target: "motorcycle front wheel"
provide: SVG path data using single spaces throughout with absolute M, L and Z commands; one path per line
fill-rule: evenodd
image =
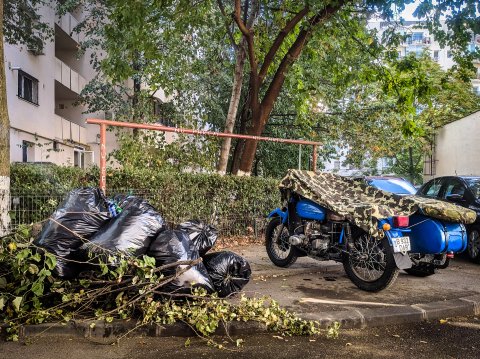
M 381 239 L 372 237 L 364 231 L 353 238 L 343 258 L 343 265 L 346 273 L 350 280 L 359 288 L 366 291 L 375 292 L 385 289 L 393 284 L 398 275 L 399 270 L 396 266 L 392 248 L 389 243 L 388 239 L 385 237 Z
M 287 267 L 293 264 L 297 260 L 296 249 L 289 244 L 289 232 L 287 226 L 283 224 L 280 217 L 274 217 L 267 226 L 266 231 L 266 250 L 269 258 L 276 266 L 283 267 Z

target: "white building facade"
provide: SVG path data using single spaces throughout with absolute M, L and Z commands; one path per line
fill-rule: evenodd
M 78 49 L 83 36 L 73 31 L 77 24 L 84 19 L 86 13 L 80 8 L 72 13 L 59 16 L 55 14 L 55 5 L 40 7 L 39 12 L 42 22 L 49 24 L 54 31 L 54 38 L 46 41 L 41 54 L 32 52 L 25 46 L 12 45 L 5 43 L 5 63 L 8 107 L 10 122 L 10 162 L 47 162 L 62 165 L 70 165 L 84 168 L 92 164 L 99 164 L 99 125 L 86 125 L 85 120 L 90 117 L 105 118 L 105 113 L 85 113 L 86 107 L 77 104 L 82 90 L 97 74 L 90 63 L 90 50 L 79 56 Z M 118 148 L 116 137 L 113 131 L 107 131 L 107 152 Z M 165 96 L 162 90 L 155 95 L 161 102 L 165 102 Z
M 421 21 L 404 21 L 402 25 L 397 25 L 396 32 L 405 36 L 405 41 L 399 45 L 397 49 L 399 57 L 403 57 L 409 54 L 414 53 L 418 55 L 422 54 L 425 50 L 429 52 L 432 59 L 440 65 L 443 70 L 448 70 L 455 64 L 451 50 L 447 47 L 441 48 L 440 44 L 435 39 L 434 35 L 430 33 L 426 26 L 425 22 Z M 376 29 L 380 39 L 386 29 L 392 26 L 392 23 L 383 21 L 370 21 L 368 25 L 370 29 Z M 472 85 L 476 93 L 480 95 L 480 63 L 476 62 L 477 71 L 472 81 Z M 476 48 L 480 47 L 480 34 L 473 34 L 469 46 L 469 50 L 473 52 Z
M 480 143 L 479 139 L 480 133 L 480 111 L 476 112 L 459 120 L 450 123 L 442 127 L 437 133 L 432 150 L 432 154 L 427 157 L 424 166 L 425 181 L 435 177 L 444 176 L 469 175 L 480 176 Z
M 5 44 L 5 59 L 8 111 L 10 120 L 10 162 L 46 162 L 83 167 L 92 162 L 93 157 L 90 151 L 96 142 L 95 127 L 86 129 L 84 107 L 74 105 L 87 82 L 93 78 L 95 74 L 85 55 L 77 59 L 77 51 L 79 44 L 79 35 L 71 32 L 80 19 L 81 13 L 75 14 L 68 13 L 61 17 L 56 17 L 54 7 L 43 6 L 39 11 L 43 21 L 55 29 L 53 41 L 46 40 L 42 54 L 32 52 L 25 46 Z

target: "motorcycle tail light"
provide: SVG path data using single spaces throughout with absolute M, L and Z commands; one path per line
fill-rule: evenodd
M 447 253 L 446 257 L 450 259 L 453 259 L 454 257 L 454 253 L 452 252 L 447 252 Z
M 409 217 L 407 216 L 394 216 L 393 219 L 393 226 L 396 227 L 408 227 L 409 225 Z

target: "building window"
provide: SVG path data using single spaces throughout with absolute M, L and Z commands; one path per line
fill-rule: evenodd
M 84 152 L 84 148 L 82 147 L 75 147 L 74 150 L 74 166 L 77 167 L 84 168 L 85 163 L 84 158 L 85 153 Z
M 38 105 L 38 80 L 24 72 L 20 70 L 18 72 L 18 97 L 19 97 L 34 104 Z
M 435 50 L 433 54 L 433 57 L 434 61 L 438 62 L 439 60 L 439 50 Z
M 447 52 L 447 58 L 451 58 L 452 57 L 452 53 L 449 49 Z
M 34 162 L 34 143 L 27 141 L 23 140 L 25 141 L 22 141 L 22 162 Z
M 419 32 L 415 32 L 414 34 L 413 32 L 412 38 L 411 36 L 413 43 L 421 43 L 423 39 L 423 33 Z

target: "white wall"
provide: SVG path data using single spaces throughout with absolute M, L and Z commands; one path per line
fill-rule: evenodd
M 438 133 L 436 143 L 435 160 L 436 158 L 436 172 L 435 176 L 458 175 L 473 175 L 480 176 L 480 111 L 459 120 L 446 125 Z
M 95 157 L 95 163 L 99 164 L 99 159 L 97 142 L 98 126 L 86 126 L 85 119 L 89 117 L 103 118 L 103 114 L 84 114 L 85 108 L 81 106 L 74 106 L 76 94 L 60 85 L 55 79 L 55 74 L 57 58 L 61 60 L 87 81 L 94 79 L 95 73 L 89 62 L 91 52 L 87 51 L 84 56 L 77 58 L 75 51 L 63 50 L 60 42 L 56 43 L 54 39 L 45 41 L 43 54 L 36 56 L 29 52 L 25 46 L 5 44 L 5 60 L 7 91 L 7 99 L 11 129 L 10 148 L 10 162 L 21 162 L 23 158 L 22 141 L 27 141 L 35 144 L 29 151 L 29 162 L 50 162 L 62 165 L 74 165 L 74 146 L 81 146 L 87 151 L 94 149 L 97 153 Z M 18 68 L 38 80 L 38 105 L 33 104 L 18 97 Z M 57 20 L 53 6 L 43 6 L 39 12 L 43 22 L 47 23 L 58 32 L 63 31 L 54 25 Z M 107 145 L 109 149 L 116 148 L 116 138 L 109 132 Z M 93 156 L 89 153 L 85 153 L 85 164 L 90 164 Z M 58 151 L 53 151 L 53 141 L 58 142 Z M 64 109 L 59 109 L 61 103 Z M 62 34 L 64 40 L 66 35 Z

